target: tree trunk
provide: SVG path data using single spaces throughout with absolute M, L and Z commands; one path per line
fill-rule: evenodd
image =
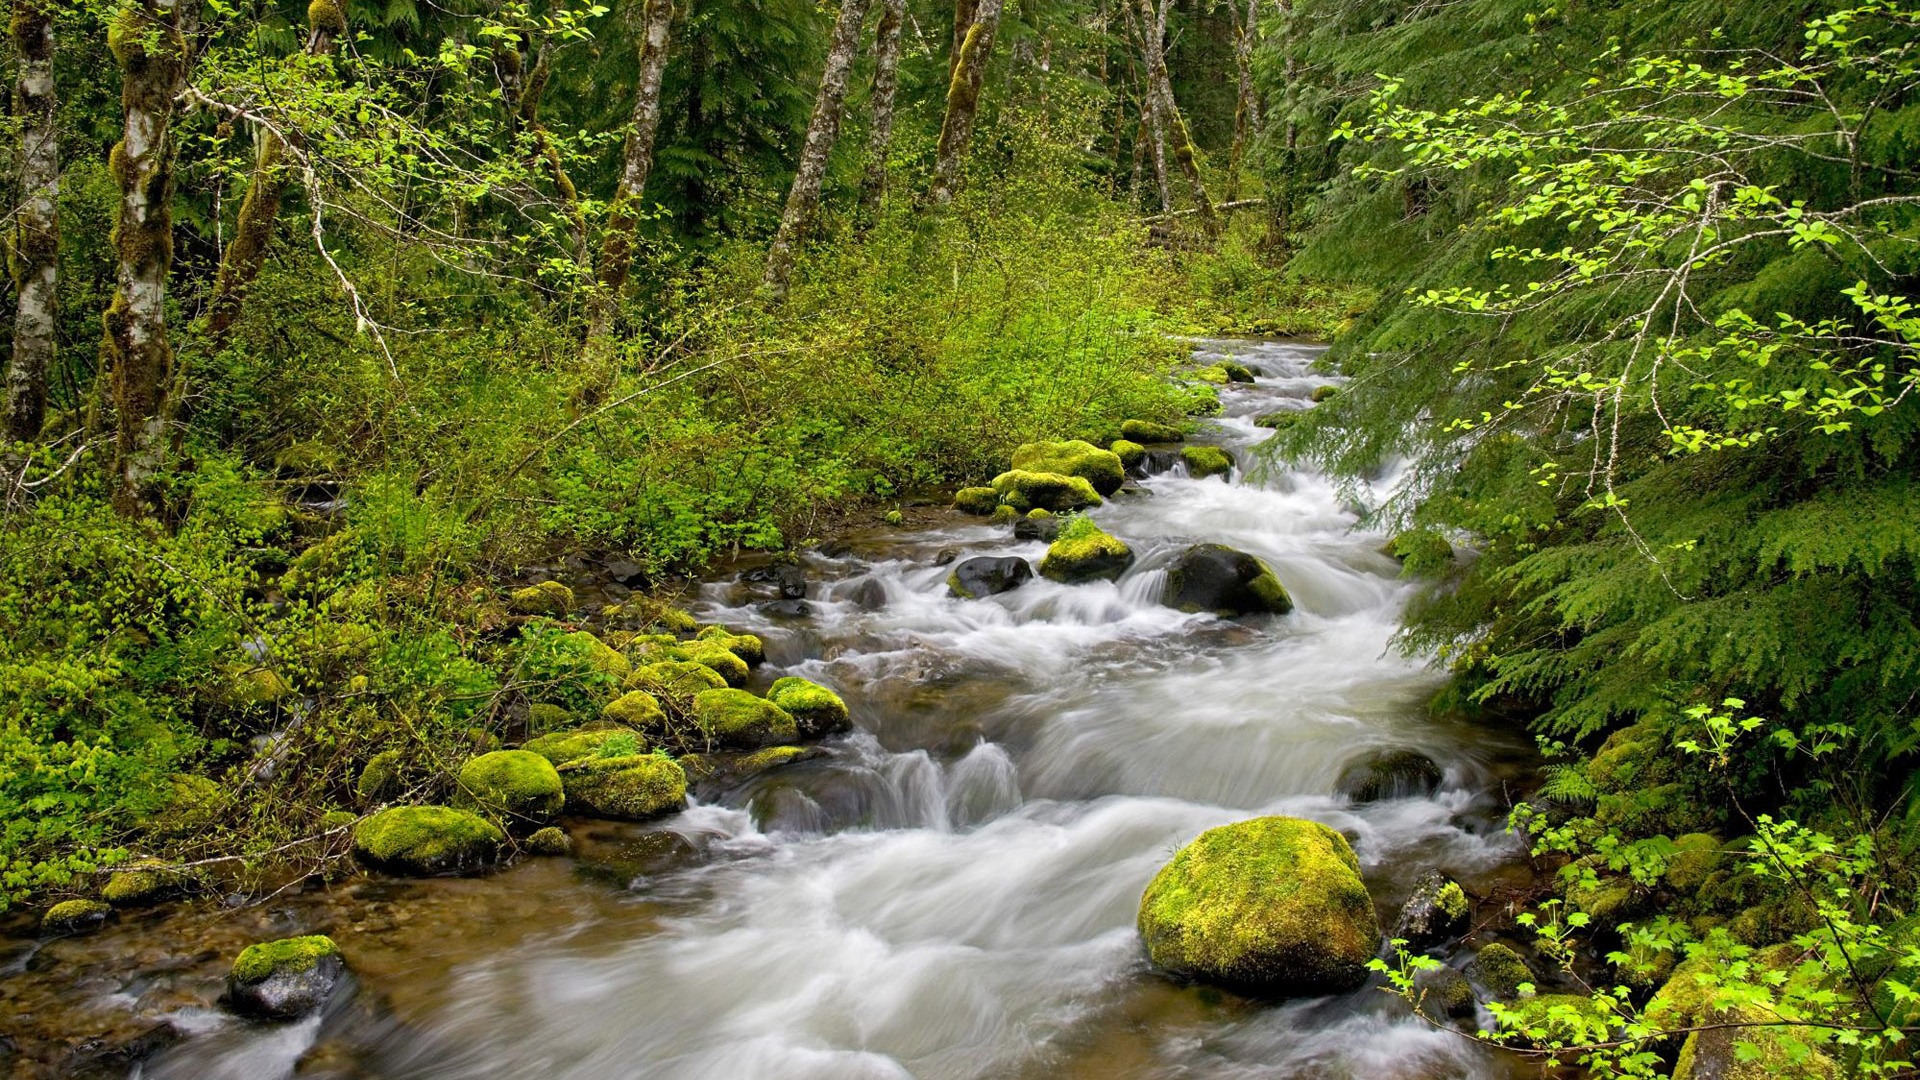
M 1185 124 L 1174 100 L 1163 48 L 1166 14 L 1172 0 L 1156 0 L 1144 0 L 1137 0 L 1144 32 L 1144 48 L 1150 96 L 1171 152 L 1192 185 L 1202 225 L 1210 236 L 1218 232 L 1218 221 L 1199 169 L 1196 153 Z
M 537 51 L 537 58 L 532 69 L 520 83 L 517 79 L 515 89 L 521 95 L 514 109 L 520 128 L 531 137 L 534 150 L 546 167 L 568 222 L 569 253 L 577 265 L 585 270 L 588 259 L 586 232 L 587 226 L 576 188 L 554 143 L 539 115 L 540 104 L 551 74 L 551 45 L 543 40 Z
M 1172 193 L 1166 166 L 1166 143 L 1162 118 L 1150 77 L 1144 77 L 1129 64 L 1139 98 L 1141 111 L 1139 131 L 1140 145 L 1145 149 L 1136 153 L 1136 160 L 1144 153 L 1151 161 L 1162 214 L 1173 210 Z M 1150 33 L 1157 33 L 1157 24 L 1150 16 L 1143 25 L 1140 10 L 1133 5 L 1133 0 L 1121 0 L 1122 9 L 1132 42 L 1144 57 L 1149 48 L 1148 40 Z
M 1237 76 L 1237 95 L 1234 132 L 1224 198 L 1227 203 L 1237 201 L 1241 175 L 1249 143 L 1261 126 L 1262 119 L 1252 71 L 1252 57 L 1258 41 L 1258 0 L 1249 0 L 1244 14 L 1238 20 L 1235 53 Z
M 156 482 L 166 445 L 172 360 L 165 322 L 166 284 L 172 257 L 171 217 L 173 146 L 171 124 L 187 68 L 187 44 L 182 28 L 181 0 L 137 0 L 120 12 L 109 32 L 110 45 L 122 72 L 124 135 L 110 155 L 110 169 L 121 192 L 113 240 L 117 256 L 116 291 L 104 318 L 102 368 L 108 375 L 116 417 L 115 505 L 128 515 L 157 510 Z
M 938 146 L 935 171 L 928 199 L 936 206 L 943 206 L 950 202 L 960 185 L 991 48 L 1001 12 L 1002 0 L 979 0 L 972 22 L 955 51 L 945 113 Z
M 951 80 L 962 53 L 968 31 L 975 21 L 980 0 L 954 0 L 953 38 L 949 56 L 949 79 Z
M 785 300 L 795 256 L 795 248 L 812 224 L 819 201 L 828 159 L 838 135 L 846 90 L 869 0 L 842 0 L 816 100 L 796 171 L 776 234 L 771 244 L 761 287 L 775 303 Z
M 234 239 L 224 252 L 208 306 L 206 326 L 216 348 L 223 343 L 228 332 L 243 310 L 246 294 L 264 263 L 288 179 L 285 164 L 287 147 L 278 131 L 261 129 L 256 165 L 237 219 Z M 337 0 L 319 0 L 308 8 L 310 28 L 305 50 L 309 57 L 331 55 L 336 39 L 347 31 L 343 4 Z
M 1275 0 L 1283 21 L 1283 46 L 1287 52 L 1282 75 L 1285 85 L 1282 107 L 1285 117 L 1282 134 L 1279 168 L 1268 167 L 1268 176 L 1279 176 L 1279 190 L 1268 190 L 1268 230 L 1261 244 L 1262 250 L 1283 257 L 1289 247 L 1293 223 L 1293 208 L 1296 186 L 1298 126 L 1296 116 L 1298 105 L 1298 73 L 1297 41 L 1292 22 L 1293 9 L 1292 0 Z
M 15 223 L 13 242 L 13 282 L 18 300 L 12 339 L 12 359 L 7 375 L 5 438 L 30 443 L 38 438 L 44 419 L 47 375 L 56 349 L 55 325 L 59 235 L 57 210 L 59 175 L 55 86 L 53 76 L 53 0 L 16 0 L 10 28 L 20 67 L 14 92 L 14 113 L 21 126 L 19 177 L 23 199 Z
M 904 16 L 905 0 L 882 0 L 883 7 L 876 33 L 875 68 L 872 92 L 872 125 L 869 137 L 868 160 L 861 190 L 860 204 L 863 214 L 870 217 L 878 211 L 884 199 L 898 81 L 898 72 Z
M 662 78 L 666 64 L 673 11 L 672 0 L 645 0 L 643 36 L 631 126 L 626 142 L 622 172 L 610 209 L 601 251 L 595 293 L 590 310 L 588 341 L 596 342 L 608 335 L 620 295 L 630 274 L 635 230 L 639 221 L 643 193 L 652 164 L 654 143 L 660 116 Z

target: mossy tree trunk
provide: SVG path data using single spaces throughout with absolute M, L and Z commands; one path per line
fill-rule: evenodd
M 187 43 L 182 27 L 182 0 L 136 0 L 121 10 L 109 31 L 109 42 L 122 74 L 123 137 L 110 154 L 110 168 L 120 192 L 113 237 L 117 260 L 115 293 L 103 320 L 102 368 L 108 377 L 115 414 L 114 499 L 117 509 L 132 516 L 157 510 L 156 484 L 166 448 L 173 358 L 165 321 L 167 275 L 172 261 L 173 119 L 187 69 Z
M 12 341 L 12 358 L 7 374 L 5 437 L 16 442 L 36 441 L 44 420 L 47 375 L 56 349 L 55 327 L 59 237 L 58 224 L 59 168 L 53 59 L 54 49 L 53 0 L 15 0 L 9 26 L 20 69 L 14 89 L 13 112 L 20 125 L 19 178 L 23 200 L 14 220 L 11 275 L 17 299 Z
M 520 127 L 531 137 L 535 152 L 545 165 L 568 223 L 569 245 L 576 264 L 584 270 L 588 266 L 587 224 L 577 191 L 549 131 L 540 118 L 539 108 L 551 75 L 551 44 L 543 41 L 538 50 L 535 64 L 525 80 L 517 110 Z
M 875 67 L 872 90 L 872 116 L 868 148 L 868 158 L 860 194 L 860 206 L 863 214 L 870 217 L 878 211 L 884 199 L 898 84 L 898 69 L 905 16 L 905 0 L 882 0 L 882 12 L 876 32 Z
M 845 95 L 869 0 L 842 0 L 827 58 L 793 182 L 790 187 L 779 226 L 770 247 L 761 285 L 763 292 L 776 303 L 785 299 L 795 259 L 795 249 L 814 222 L 828 160 L 840 128 Z
M 1283 69 L 1284 95 L 1281 106 L 1284 118 L 1280 134 L 1278 160 L 1267 165 L 1268 228 L 1261 244 L 1262 249 L 1283 258 L 1289 246 L 1293 223 L 1293 204 L 1298 187 L 1296 183 L 1298 126 L 1297 119 L 1299 72 L 1292 0 L 1277 0 L 1277 6 L 1285 23 L 1282 29 L 1285 57 Z
M 223 254 L 208 306 L 205 326 L 215 348 L 222 343 L 243 311 L 246 294 L 265 262 L 287 182 L 287 145 L 279 132 L 262 127 L 252 177 L 236 221 L 235 236 Z M 313 0 L 308 9 L 309 33 L 304 52 L 310 57 L 331 56 L 337 39 L 347 31 L 344 0 Z
M 979 0 L 964 37 L 960 37 L 953 57 L 945 112 L 938 145 L 934 175 L 928 200 L 935 206 L 943 206 L 950 202 L 960 186 L 991 49 L 1002 8 L 1001 0 Z
M 1152 111 L 1158 115 L 1160 127 L 1167 141 L 1167 149 L 1178 163 L 1193 189 L 1198 214 L 1207 233 L 1212 236 L 1218 232 L 1218 219 L 1205 185 L 1187 127 L 1175 103 L 1164 52 L 1165 19 L 1172 0 L 1136 0 L 1143 31 L 1143 50 Z
M 1151 162 L 1162 214 L 1173 210 L 1172 191 L 1166 166 L 1166 142 L 1162 118 L 1150 78 L 1142 75 L 1130 62 L 1129 66 L 1139 103 L 1140 114 L 1137 141 L 1135 189 L 1138 189 L 1139 162 L 1143 159 Z M 1141 9 L 1134 6 L 1133 0 L 1121 0 L 1123 16 L 1133 44 L 1144 58 L 1148 47 L 1148 36 L 1159 32 L 1157 23 L 1149 16 L 1143 25 Z
M 589 314 L 588 344 L 596 348 L 610 332 L 618 300 L 630 274 L 636 228 L 640 219 L 643 193 L 653 162 L 653 149 L 661 112 L 661 83 L 667 60 L 673 12 L 672 0 L 644 0 L 643 26 L 635 97 L 619 182 L 610 207 Z
M 1234 202 L 1238 199 L 1239 185 L 1249 143 L 1255 138 L 1262 124 L 1262 112 L 1253 77 L 1252 58 L 1258 43 L 1258 9 L 1260 0 L 1248 0 L 1243 13 L 1235 7 L 1236 21 L 1235 57 L 1237 81 L 1237 92 L 1234 131 L 1223 201 Z

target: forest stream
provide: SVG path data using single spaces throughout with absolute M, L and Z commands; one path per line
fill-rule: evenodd
M 288 1075 L 400 1078 L 1505 1077 L 1517 1063 L 1417 1016 L 1375 983 L 1341 996 L 1274 1003 L 1176 983 L 1148 968 L 1134 925 L 1142 888 L 1177 847 L 1214 825 L 1272 813 L 1317 819 L 1350 837 L 1386 929 L 1420 873 L 1438 868 L 1462 882 L 1488 915 L 1502 886 L 1526 878 L 1523 846 L 1503 825 L 1509 784 L 1533 766 L 1520 736 L 1431 719 L 1426 708 L 1444 676 L 1392 643 L 1411 585 L 1328 478 L 1261 465 L 1255 416 L 1310 405 L 1318 347 L 1290 342 L 1202 341 L 1201 363 L 1231 355 L 1259 378 L 1223 391 L 1224 412 L 1199 437 L 1233 451 L 1243 467 L 1228 480 L 1190 478 L 1176 459 L 1091 513 L 1139 555 L 1120 581 L 1067 586 L 1040 578 L 990 599 L 953 600 L 945 583 L 954 556 L 1016 555 L 1038 563 L 1045 544 L 960 515 L 857 534 L 805 557 L 807 616 L 767 614 L 768 587 L 732 575 L 703 585 L 694 614 L 763 637 L 769 657 L 754 686 L 794 673 L 838 689 L 856 725 L 809 757 L 720 790 L 700 786 L 688 811 L 648 826 L 568 819 L 574 855 L 527 860 L 487 877 L 416 880 L 365 878 L 289 891 L 260 904 L 175 906 L 128 918 L 91 937 L 8 941 L 0 965 L 0 1026 L 22 1033 L 117 1031 L 124 1073 L 150 1080 L 257 1080 Z M 355 977 L 322 1014 L 281 1026 L 238 1021 L 216 1004 L 228 962 L 242 944 L 278 934 L 325 932 L 341 944 Z M 1220 542 L 1267 559 L 1298 605 L 1290 616 L 1245 621 L 1184 614 L 1158 602 L 1168 565 L 1188 543 Z M 1342 772 L 1386 750 L 1417 750 L 1445 774 L 1436 788 L 1361 803 L 1342 791 Z M 1395 480 L 1389 468 L 1361 498 L 1380 498 Z

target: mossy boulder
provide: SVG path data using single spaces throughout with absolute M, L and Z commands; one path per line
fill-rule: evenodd
M 398 749 L 382 751 L 372 756 L 363 767 L 355 784 L 355 792 L 365 806 L 389 801 L 399 796 L 405 788 L 406 758 Z
M 850 725 L 848 708 L 839 695 L 825 686 L 796 676 L 788 676 L 778 680 L 768 689 L 767 700 L 790 714 L 798 726 L 801 736 L 815 738 L 847 729 Z
M 564 856 L 572 853 L 573 845 L 571 838 L 564 830 L 556 826 L 546 826 L 531 833 L 522 843 L 522 850 L 531 855 L 538 856 Z
M 1181 456 L 1191 476 L 1196 479 L 1203 479 L 1217 475 L 1224 476 L 1231 474 L 1235 466 L 1235 460 L 1229 452 L 1222 448 L 1214 446 L 1189 446 L 1182 449 Z
M 430 876 L 473 871 L 495 862 L 506 837 L 495 825 L 472 813 L 444 806 L 406 806 L 388 808 L 363 820 L 354 831 L 354 852 L 361 861 L 377 869 L 412 876 Z
M 990 521 L 996 525 L 1014 525 L 1021 519 L 1020 511 L 1010 504 L 1004 504 L 997 506 L 990 516 Z
M 279 1020 L 295 1019 L 319 1010 L 336 989 L 346 969 L 340 949 L 332 939 L 323 935 L 311 935 L 249 945 L 235 960 L 227 979 L 227 1000 L 235 1011 L 247 1016 Z
M 1704 888 L 1724 866 L 1727 861 L 1723 843 L 1718 836 L 1707 833 L 1688 833 L 1674 839 L 1677 851 L 1668 858 L 1664 878 L 1669 887 L 1682 894 L 1695 894 Z
M 662 659 L 686 661 L 704 666 L 719 674 L 729 687 L 743 687 L 751 676 L 750 668 L 746 661 L 719 642 L 697 640 L 663 650 L 660 654 Z
M 999 504 L 1001 495 L 994 487 L 977 486 L 964 488 L 956 492 L 953 504 L 955 509 L 978 516 L 990 515 Z
M 722 788 L 731 787 L 775 768 L 821 755 L 823 751 L 816 747 L 776 746 L 749 752 L 723 752 L 691 754 L 679 759 L 690 783 L 712 785 Z
M 1110 452 L 1119 459 L 1125 471 L 1135 473 L 1144 465 L 1146 458 L 1146 447 L 1141 443 L 1125 439 L 1113 441 L 1110 447 Z
M 1035 472 L 1015 469 L 1001 474 L 994 479 L 992 486 L 1003 503 L 1022 513 L 1038 507 L 1057 512 L 1076 510 L 1102 504 L 1101 496 L 1087 480 L 1081 477 L 1045 472 Z
M 563 617 L 572 611 L 575 605 L 575 597 L 571 588 L 557 581 L 546 581 L 513 591 L 509 596 L 508 609 L 515 614 L 528 615 L 542 615 L 558 618 Z
M 1223 618 L 1254 614 L 1286 614 L 1294 608 L 1290 597 L 1268 564 L 1255 556 L 1218 544 L 1199 544 L 1185 550 L 1168 571 L 1161 599 L 1168 606 L 1191 613 L 1209 612 Z
M 102 898 L 115 908 L 123 908 L 149 906 L 174 897 L 187 888 L 190 880 L 164 862 L 147 859 L 128 864 L 111 875 L 102 890 Z
M 641 731 L 650 731 L 663 729 L 666 723 L 666 714 L 658 699 L 652 694 L 642 690 L 630 690 L 606 705 L 602 710 L 601 719 L 612 724 Z
M 550 733 L 529 741 L 523 745 L 522 750 L 539 755 L 557 768 L 572 761 L 591 756 L 622 756 L 646 749 L 646 742 L 638 732 L 619 727 L 580 729 Z
M 1141 420 L 1127 420 L 1122 423 L 1121 432 L 1123 439 L 1142 444 L 1184 441 L 1185 436 L 1179 428 L 1169 425 Z
M 1051 580 L 1071 584 L 1100 580 L 1116 580 L 1134 561 L 1134 553 L 1124 542 L 1100 529 L 1091 519 L 1081 516 L 1069 521 L 1048 548 L 1040 567 L 1040 573 Z
M 112 912 L 112 905 L 99 900 L 85 899 L 73 899 L 56 904 L 43 915 L 39 927 L 43 933 L 55 935 L 76 935 L 90 932 L 103 926 Z
M 1519 953 L 1510 947 L 1494 941 L 1480 948 L 1466 969 L 1467 974 L 1482 985 L 1492 997 L 1503 1000 L 1510 1000 L 1517 997 L 1523 984 L 1531 984 L 1534 980 L 1533 973 Z
M 680 810 L 686 803 L 686 775 L 679 764 L 662 753 L 637 753 L 612 757 L 598 755 L 574 759 L 558 769 L 566 790 L 569 809 L 583 815 L 619 820 L 647 820 Z
M 527 724 L 529 730 L 535 732 L 547 732 L 571 726 L 573 719 L 572 715 L 565 707 L 555 704 L 536 701 L 528 706 Z
M 612 648 L 593 634 L 586 631 L 575 631 L 562 636 L 566 646 L 584 661 L 593 671 L 616 680 L 623 680 L 631 674 L 632 664 L 628 658 Z
M 1476 1014 L 1476 1002 L 1470 982 L 1461 972 L 1454 968 L 1442 966 L 1418 971 L 1413 978 L 1414 999 L 1417 1010 L 1424 1016 L 1436 1022 L 1470 1018 Z
M 896 509 L 887 511 L 883 517 L 883 522 L 888 525 L 893 526 L 903 525 L 905 522 L 905 516 L 902 511 Z
M 1021 444 L 1014 453 L 1011 462 L 1014 470 L 1079 477 L 1087 480 L 1099 495 L 1110 495 L 1125 483 L 1125 468 L 1121 458 L 1114 453 L 1081 440 Z
M 1278 430 L 1289 426 L 1298 421 L 1304 414 L 1305 410 L 1282 410 L 1259 415 L 1254 422 L 1256 427 L 1265 429 Z
M 693 717 L 697 725 L 717 747 L 732 749 L 751 749 L 793 742 L 799 737 L 798 724 L 793 716 L 777 704 L 742 690 L 730 689 L 704 691 L 694 696 Z
M 1718 1022 L 1737 1026 L 1715 1027 L 1689 1033 L 1675 1062 L 1672 1080 L 1838 1080 L 1846 1074 L 1830 1056 L 1811 1047 L 1790 1028 L 1778 1026 L 1781 1017 L 1749 1005 L 1715 1014 Z
M 673 697 L 689 697 L 705 689 L 725 688 L 728 684 L 724 676 L 705 665 L 683 660 L 662 660 L 638 666 L 627 682 L 627 686 Z
M 1342 835 L 1319 823 L 1290 817 L 1263 817 L 1210 830 L 1181 849 L 1148 886 L 1139 908 L 1138 927 L 1153 963 L 1176 974 L 1255 993 L 1289 995 L 1325 994 L 1350 990 L 1364 982 L 1381 939 L 1372 901 L 1360 878 L 1358 860 Z
M 1401 563 L 1406 577 L 1428 577 L 1440 574 L 1453 565 L 1455 557 L 1454 549 L 1445 536 L 1432 529 L 1413 529 L 1398 534 L 1391 538 L 1382 550 Z
M 1339 387 L 1334 385 L 1324 385 L 1313 389 L 1309 399 L 1316 404 L 1324 402 L 1341 393 Z
M 1204 383 L 1216 385 L 1223 385 L 1230 381 L 1229 373 L 1223 365 L 1215 364 L 1196 369 L 1191 373 L 1192 377 Z
M 1058 537 L 1064 522 L 1063 517 L 1043 509 L 1034 509 L 1018 519 L 1014 524 L 1014 536 L 1016 540 L 1050 542 Z
M 1420 878 L 1403 908 L 1391 934 L 1392 938 L 1405 940 L 1411 950 L 1421 951 L 1462 935 L 1470 928 L 1471 904 L 1461 886 L 1436 871 L 1430 871 Z
M 696 636 L 695 640 L 715 643 L 733 653 L 751 667 L 760 665 L 765 659 L 764 643 L 757 635 L 736 633 L 720 626 L 709 626 L 702 629 Z
M 526 822 L 543 823 L 559 812 L 564 804 L 563 789 L 554 765 L 545 757 L 525 749 L 493 751 L 471 759 L 461 767 L 457 779 L 464 800 L 486 813 Z

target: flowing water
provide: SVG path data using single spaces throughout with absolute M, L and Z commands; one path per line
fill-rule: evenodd
M 984 601 L 948 599 L 943 557 L 1016 553 L 1037 564 L 1045 547 L 978 520 L 943 517 L 938 528 L 885 530 L 808 559 L 811 617 L 781 620 L 761 613 L 763 594 L 734 580 L 707 585 L 697 615 L 763 635 L 770 659 L 760 678 L 799 673 L 841 690 L 858 725 L 819 756 L 760 776 L 653 827 L 573 822 L 580 848 L 573 860 L 535 860 L 488 878 L 447 882 L 366 882 L 313 899 L 292 898 L 235 934 L 329 930 L 340 940 L 361 979 L 357 993 L 324 1016 L 281 1028 L 240 1024 L 211 1009 L 207 983 L 237 944 L 219 940 L 165 975 L 100 976 L 95 996 L 159 1012 L 187 1036 L 132 1071 L 153 1079 L 309 1075 L 404 1078 L 1502 1077 L 1514 1067 L 1461 1036 L 1423 1023 L 1374 986 L 1332 998 L 1273 1004 L 1173 983 L 1148 969 L 1133 926 L 1140 891 L 1177 846 L 1212 826 L 1271 812 L 1316 818 L 1349 835 L 1388 925 L 1416 875 L 1439 867 L 1476 888 L 1513 869 L 1520 847 L 1501 828 L 1500 780 L 1525 762 L 1511 738 L 1429 720 L 1425 706 L 1441 679 L 1390 645 L 1410 587 L 1326 478 L 1257 467 L 1255 415 L 1308 405 L 1316 348 L 1291 343 L 1202 342 L 1200 359 L 1228 351 L 1263 373 L 1256 385 L 1230 388 L 1208 435 L 1255 469 L 1198 481 L 1174 467 L 1092 513 L 1140 556 L 1120 582 L 1064 586 L 1041 579 Z M 1217 541 L 1266 558 L 1298 605 L 1285 618 L 1235 621 L 1179 613 L 1156 602 L 1167 566 L 1186 544 Z M 1433 794 L 1356 805 L 1335 790 L 1342 768 L 1383 748 L 1418 749 L 1444 768 L 1446 780 Z M 119 926 L 95 949 L 164 929 Z

